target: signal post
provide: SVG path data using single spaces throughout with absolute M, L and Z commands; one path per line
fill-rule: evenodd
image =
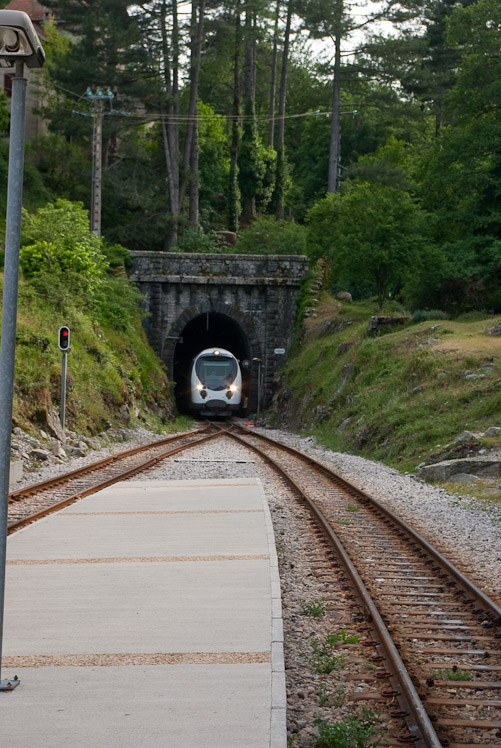
M 67 357 L 67 355 L 70 349 L 70 330 L 68 326 L 63 326 L 59 329 L 58 338 L 58 346 L 62 353 L 61 391 L 60 408 L 60 420 L 63 431 L 65 426 L 65 412 L 66 390 Z

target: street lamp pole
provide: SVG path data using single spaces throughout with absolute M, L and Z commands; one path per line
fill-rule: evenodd
M 25 13 L 18 11 L 0 11 L 0 65 L 4 67 L 15 67 L 15 76 L 12 81 L 11 113 L 4 272 L 0 358 L 0 691 L 11 691 L 19 683 L 18 678 L 1 680 L 7 532 L 7 526 L 14 374 L 21 218 L 24 162 L 26 80 L 24 76 L 24 63 L 31 67 L 42 67 L 45 56 L 30 19 Z
M 16 326 L 18 289 L 20 239 L 20 226 L 23 184 L 24 149 L 25 96 L 27 80 L 23 77 L 24 67 L 23 62 L 16 62 L 16 74 L 12 81 L 11 118 L 7 206 L 5 250 L 4 283 L 0 361 L 0 464 L 1 486 L 0 547 L 0 629 L 0 677 L 1 674 L 4 600 L 5 596 L 5 578 L 8 496 L 9 491 L 10 457 Z M 10 690 L 16 681 L 0 680 L 0 690 Z

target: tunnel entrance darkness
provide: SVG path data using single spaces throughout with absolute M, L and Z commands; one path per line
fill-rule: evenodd
M 196 316 L 184 327 L 175 346 L 173 366 L 173 375 L 175 383 L 174 393 L 178 410 L 182 413 L 189 413 L 190 391 L 190 377 L 192 361 L 196 355 L 206 348 L 211 347 L 217 347 L 229 350 L 240 362 L 242 373 L 242 414 L 246 412 L 245 403 L 248 396 L 250 369 L 242 367 L 242 362 L 251 358 L 250 346 L 246 336 L 239 324 L 229 316 L 221 313 L 207 312 Z

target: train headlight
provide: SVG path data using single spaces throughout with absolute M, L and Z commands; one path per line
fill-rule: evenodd
M 227 388 L 233 393 L 234 393 L 238 390 L 237 385 L 233 384 L 232 384 Z
M 204 388 L 204 386 L 202 384 L 198 383 L 197 385 L 196 383 L 196 388 L 198 391 L 202 391 Z

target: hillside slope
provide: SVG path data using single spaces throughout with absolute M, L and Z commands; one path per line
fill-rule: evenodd
M 500 320 L 495 318 L 428 319 L 418 323 L 408 321 L 376 335 L 368 333 L 369 318 L 378 312 L 369 302 L 357 303 L 340 302 L 323 293 L 313 315 L 305 320 L 294 351 L 277 382 L 277 392 L 269 419 L 270 424 L 314 435 L 320 443 L 339 451 L 346 451 L 382 461 L 403 471 L 413 471 L 420 463 L 433 462 L 452 455 L 450 445 L 465 431 L 482 434 L 490 427 L 501 427 L 501 334 L 487 334 Z M 478 450 L 498 449 L 501 441 L 500 435 L 473 438 Z M 455 449 L 455 456 L 465 456 L 470 446 Z
M 68 356 L 66 427 L 81 434 L 93 435 L 114 424 L 131 425 L 135 422 L 155 428 L 162 422 L 173 418 L 165 371 L 146 340 L 135 293 L 124 274 L 107 278 L 103 303 L 93 308 L 84 304 L 82 299 L 53 276 L 53 283 L 46 278 L 37 282 L 20 279 L 16 344 L 15 383 L 13 418 L 14 426 L 32 433 L 48 426 L 58 417 L 61 379 L 61 353 L 58 348 L 58 330 L 61 325 L 69 325 L 71 332 L 71 350 Z M 0 301 L 4 274 L 0 273 Z

